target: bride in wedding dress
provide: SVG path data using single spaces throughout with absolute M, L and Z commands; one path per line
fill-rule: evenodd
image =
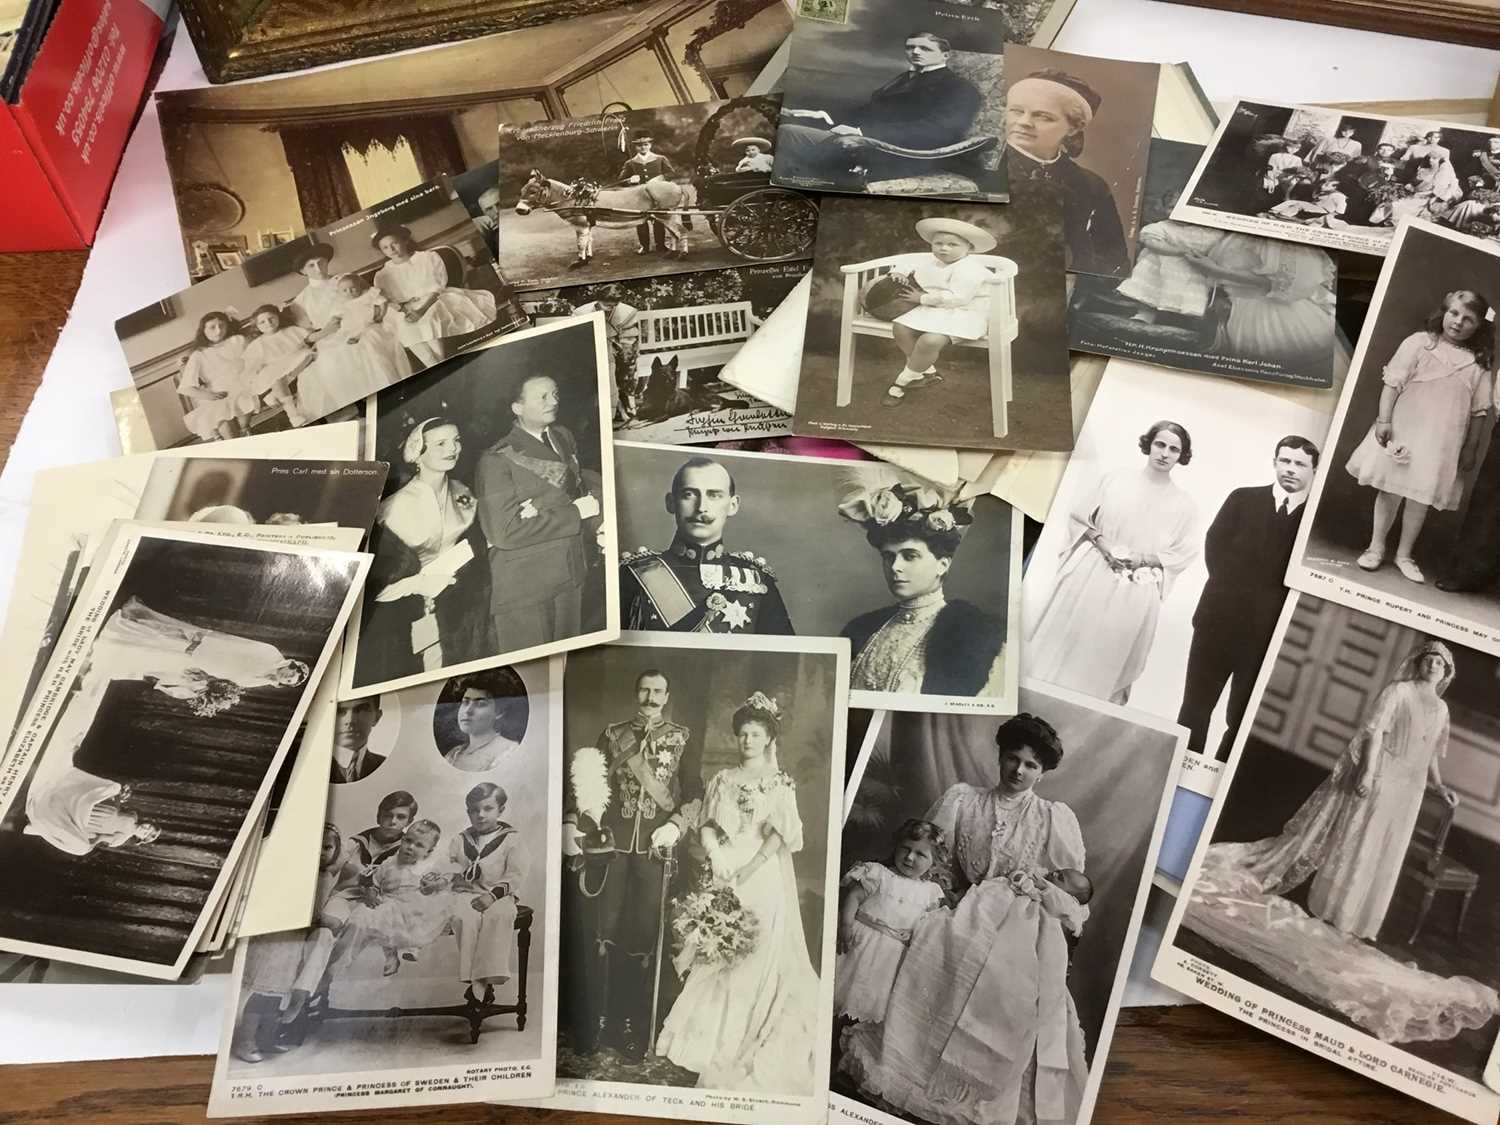
M 1438 763 L 1447 747 L 1450 717 L 1442 696 L 1457 672 L 1451 650 L 1433 639 L 1415 647 L 1377 698 L 1364 725 L 1327 778 L 1308 798 L 1278 836 L 1253 842 L 1214 844 L 1207 851 L 1182 924 L 1232 954 L 1249 961 L 1282 982 L 1336 1010 L 1387 1042 L 1450 1038 L 1466 1028 L 1484 1026 L 1500 1009 L 1496 991 L 1465 976 L 1444 978 L 1389 957 L 1373 945 L 1388 911 L 1427 786 L 1455 806 L 1459 798 L 1441 780 Z M 1310 878 L 1309 914 L 1282 897 Z

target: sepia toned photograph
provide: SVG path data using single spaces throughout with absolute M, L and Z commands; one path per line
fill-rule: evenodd
M 321 837 L 313 924 L 249 941 L 239 956 L 208 1110 L 221 1117 L 343 1109 L 358 1090 L 363 1107 L 425 1104 L 544 1094 L 552 1089 L 556 1043 L 559 823 L 547 813 L 561 802 L 561 662 L 536 661 L 339 703 L 334 758 L 369 759 L 380 746 L 380 762 L 332 790 Z
M 1317 477 L 1287 576 L 1289 585 L 1494 654 L 1500 652 L 1500 448 L 1494 440 L 1494 301 L 1500 300 L 1500 247 L 1414 220 L 1398 230 L 1384 265 L 1332 423 L 1328 468 Z
M 1026 676 L 1175 720 L 1189 730 L 1188 749 L 1211 759 L 1227 757 L 1286 596 L 1285 573 L 1322 455 L 1327 415 L 1245 383 L 1153 370 L 1114 359 L 1106 369 L 1030 560 L 1022 590 L 1024 667 Z
M 613 423 L 616 436 L 632 440 L 673 444 L 776 437 L 788 433 L 791 416 L 722 381 L 720 373 L 808 271 L 807 262 L 783 262 L 526 293 L 520 303 L 535 324 L 600 310 L 604 315 L 610 362 Z
M 219 544 L 183 534 L 126 528 L 101 549 L 9 751 L 0 790 L 1 949 L 170 980 L 179 977 L 225 894 L 364 577 L 368 562 L 362 555 L 316 549 Z
M 389 467 L 381 462 L 293 460 L 262 458 L 162 457 L 152 463 L 134 515 L 137 520 L 243 525 L 287 526 L 329 524 L 366 531 L 372 526 Z
M 1223 120 L 1176 207 L 1172 218 L 1202 225 L 1377 256 L 1386 255 L 1399 224 L 1408 219 L 1426 221 L 1492 240 L 1500 227 L 1500 130 L 1318 107 L 1240 100 Z
M 519 331 L 373 397 L 367 410 L 366 455 L 392 466 L 369 543 L 375 558 L 343 663 L 340 696 L 348 699 L 596 644 L 618 637 L 614 469 L 609 422 L 608 365 L 602 313 Z
M 822 202 L 792 431 L 801 436 L 886 443 L 984 449 L 1072 449 L 1073 431 L 1069 381 L 1061 204 L 1041 196 L 1025 206 L 992 207 L 927 201 L 858 199 L 836 195 Z
M 215 254 L 257 248 L 266 233 L 302 234 L 445 174 L 451 177 L 476 221 L 496 205 L 481 201 L 482 187 L 467 191 L 460 175 L 494 163 L 498 125 L 597 115 L 622 100 L 637 108 L 741 96 L 791 30 L 791 14 L 778 0 L 652 0 L 418 52 L 257 82 L 160 93 L 156 101 L 188 266 L 195 281 L 220 271 Z
M 1069 343 L 1074 350 L 1138 360 L 1178 369 L 1307 387 L 1331 387 L 1336 346 L 1335 301 L 1337 265 L 1330 253 L 1313 247 L 1174 221 L 1170 216 L 1203 150 L 1202 146 L 1154 138 L 1142 202 L 1141 227 L 1134 265 L 1123 280 L 1087 275 L 1075 276 L 1069 304 Z
M 1004 50 L 1006 167 L 1013 200 L 1030 208 L 1032 195 L 1050 197 L 1061 201 L 1067 268 L 1070 272 L 1120 277 L 1128 273 L 1135 254 L 1141 198 L 1147 170 L 1160 67 L 1153 63 L 1135 63 L 1073 54 L 1010 42 Z
M 569 782 L 563 804 L 563 873 L 557 1094 L 539 1105 L 554 1109 L 599 1109 L 751 1124 L 772 1112 L 781 1121 L 812 1123 L 826 1115 L 839 823 L 842 808 L 847 664 L 844 645 L 829 640 L 761 637 L 683 637 L 660 635 L 569 655 L 565 680 L 564 737 Z
M 1084 1125 L 1091 1115 L 1142 918 L 1179 759 L 1181 732 L 1168 722 L 1029 681 L 1021 687 L 1018 713 L 1007 719 L 887 713 L 854 772 L 842 830 L 831 1119 L 892 1125 L 1042 1120 Z
M 885 463 L 839 461 L 762 452 L 694 451 L 621 442 L 615 446 L 620 479 L 619 520 L 623 549 L 619 574 L 621 625 L 632 630 L 846 638 L 851 650 L 851 700 L 857 707 L 1001 713 L 1013 710 L 1016 690 L 1022 522 L 1008 505 L 989 497 L 960 499 L 959 488 L 938 486 Z
M 1008 200 L 1004 163 L 1004 93 L 1002 55 L 1006 40 L 1013 37 L 1014 4 L 995 9 L 929 0 L 850 0 L 844 20 L 801 19 L 794 26 L 785 78 L 782 118 L 776 137 L 774 182 L 786 187 L 885 196 L 921 196 L 1000 202 Z
M 781 108 L 777 95 L 608 113 L 561 122 L 502 123 L 499 131 L 501 212 L 498 221 L 501 265 L 514 285 L 522 290 L 695 271 L 752 262 L 810 258 L 817 224 L 817 204 L 811 196 L 770 185 L 770 150 Z
M 115 326 L 157 449 L 306 426 L 485 340 L 526 324 L 524 315 L 496 270 L 478 230 L 445 180 L 420 186 L 316 232 L 250 258 L 243 266 L 214 276 L 119 319 Z
M 1256 689 L 1249 728 L 1234 752 L 1155 965 L 1155 978 L 1223 1012 L 1470 1122 L 1494 1121 L 1500 1096 L 1480 1085 L 1500 1018 L 1499 978 L 1493 952 L 1500 929 L 1500 809 L 1493 780 L 1500 755 L 1497 657 L 1331 602 L 1304 594 L 1287 605 Z

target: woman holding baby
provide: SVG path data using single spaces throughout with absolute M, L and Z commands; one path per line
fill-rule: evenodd
M 1044 773 L 1059 766 L 1064 751 L 1055 729 L 1042 718 L 1023 713 L 1001 724 L 996 734 L 1000 778 L 992 788 L 960 783 L 947 790 L 925 817 L 952 843 L 949 876 L 959 900 L 955 909 L 932 911 L 916 922 L 882 1022 L 857 1023 L 844 1033 L 842 1067 L 867 1092 L 936 1125 L 997 1125 L 1019 1121 L 1071 1121 L 1076 1114 L 1088 1072 L 1083 1036 L 1067 986 L 1068 936 L 1081 932 L 1092 887 L 1083 872 L 1085 851 L 1079 823 L 1068 805 L 1037 796 L 1033 788 Z

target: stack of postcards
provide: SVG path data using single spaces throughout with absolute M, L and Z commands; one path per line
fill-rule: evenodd
M 1186 67 L 1053 51 L 1069 3 L 989 7 L 938 0 L 803 0 L 797 18 L 771 0 L 753 17 L 646 5 L 313 75 L 158 96 L 191 285 L 119 317 L 121 458 L 39 473 L 3 639 L 14 669 L 0 690 L 14 732 L 0 765 L 0 951 L 166 982 L 234 965 L 209 1111 L 222 1116 L 478 1101 L 729 1122 L 1086 1123 L 1126 992 L 1160 984 L 1471 1121 L 1494 1125 L 1500 1095 L 1483 1083 L 1500 1013 L 1500 801 L 1500 450 L 1491 450 L 1500 244 L 1500 130 L 1244 99 L 1215 114 Z M 560 43 L 609 56 L 594 76 L 555 79 L 568 95 L 483 101 L 465 92 L 470 67 L 555 57 Z M 691 41 L 672 82 L 631 67 Z M 234 209 L 205 185 L 211 167 L 234 180 Z

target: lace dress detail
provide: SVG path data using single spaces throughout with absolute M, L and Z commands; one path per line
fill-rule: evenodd
M 901 606 L 873 635 L 854 660 L 851 679 L 853 689 L 909 693 L 920 692 L 925 675 L 927 639 L 937 616 L 947 602 L 939 591 L 908 606 Z

